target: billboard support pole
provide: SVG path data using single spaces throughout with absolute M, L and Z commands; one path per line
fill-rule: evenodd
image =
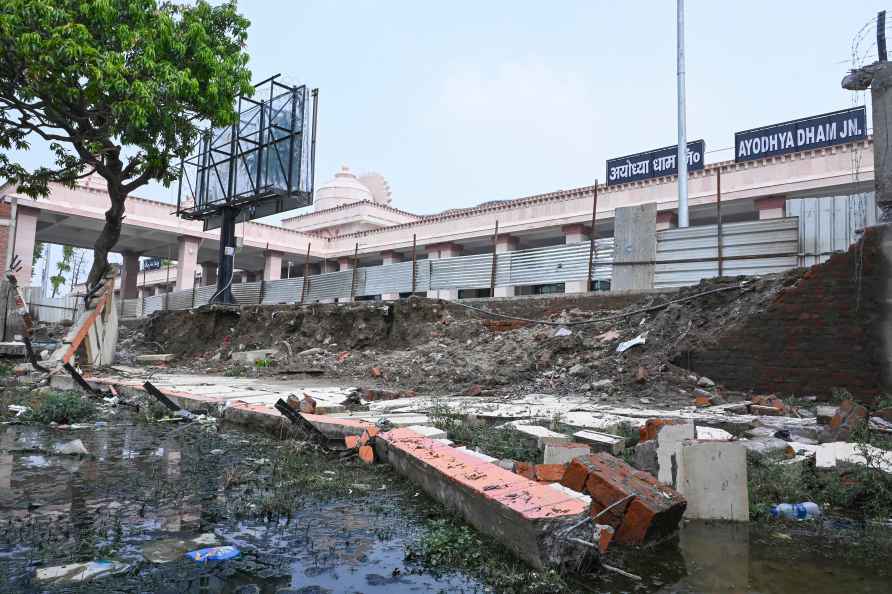
M 686 130 L 685 98 L 685 72 L 684 27 L 684 0 L 677 0 L 677 90 L 678 112 L 678 150 L 677 154 L 678 166 L 678 227 L 685 228 L 689 226 L 688 202 L 688 189 L 687 185 L 688 179 Z

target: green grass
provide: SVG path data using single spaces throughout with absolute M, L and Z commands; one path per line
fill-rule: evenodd
M 750 514 L 752 520 L 769 519 L 771 506 L 780 503 L 793 503 L 813 501 L 828 511 L 865 520 L 885 520 L 892 516 L 892 475 L 879 469 L 879 460 L 872 457 L 865 446 L 870 445 L 886 450 L 892 450 L 892 440 L 863 427 L 852 434 L 852 441 L 861 446 L 861 452 L 867 460 L 867 465 L 853 464 L 831 470 L 821 470 L 807 464 L 782 465 L 770 459 L 748 461 L 748 471 Z
M 431 423 L 438 428 L 447 432 L 449 439 L 470 449 L 478 449 L 490 456 L 530 462 L 540 462 L 541 455 L 538 449 L 514 431 L 496 429 L 485 424 L 476 424 L 467 422 L 463 414 L 448 407 L 436 401 L 428 415 Z
M 46 395 L 35 399 L 32 410 L 24 414 L 22 419 L 28 422 L 68 424 L 90 420 L 96 416 L 96 407 L 93 402 L 77 392 L 71 391 L 52 391 Z
M 447 516 L 433 518 L 426 521 L 422 535 L 417 544 L 407 547 L 405 560 L 421 562 L 426 568 L 436 571 L 461 571 L 480 580 L 495 591 L 518 593 L 549 593 L 575 591 L 556 570 L 536 571 L 514 557 L 504 548 L 488 537 L 482 535 L 455 518 Z
M 260 359 L 255 361 L 255 368 L 267 368 L 272 367 L 274 363 L 273 360 L 267 358 L 265 359 Z
M 240 365 L 236 365 L 226 369 L 222 374 L 226 377 L 241 377 L 246 375 L 246 369 Z

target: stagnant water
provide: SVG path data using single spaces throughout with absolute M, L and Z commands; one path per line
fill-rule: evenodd
M 0 425 L 0 592 L 306 592 L 481 592 L 489 588 L 459 571 L 433 573 L 405 559 L 405 549 L 419 540 L 428 500 L 394 474 L 381 471 L 382 481 L 339 485 L 342 495 L 329 498 L 309 494 L 296 487 L 285 499 L 299 502 L 290 515 L 257 517 L 264 498 L 245 477 L 265 475 L 277 454 L 276 441 L 237 429 L 144 423 L 120 413 L 99 426 L 66 431 L 39 426 Z M 892 574 L 883 548 L 858 546 L 858 531 L 841 540 L 836 526 L 804 530 L 793 527 L 689 523 L 676 541 L 618 560 L 628 570 L 643 576 L 641 583 L 612 574 L 573 580 L 573 590 L 596 592 L 763 592 L 820 594 L 824 592 L 888 592 Z M 130 566 L 127 572 L 88 584 L 40 582 L 34 577 L 38 569 L 97 559 L 114 559 Z M 198 535 L 240 548 L 239 559 L 199 565 L 182 557 Z M 53 445 L 80 438 L 92 456 L 77 457 L 52 454 Z M 321 469 L 320 481 L 354 481 L 332 469 Z M 224 489 L 222 478 L 227 472 L 242 477 L 240 487 Z M 319 455 L 319 465 L 338 465 L 338 461 Z

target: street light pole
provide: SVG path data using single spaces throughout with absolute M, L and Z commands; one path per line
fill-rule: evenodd
M 689 226 L 688 199 L 688 184 L 685 95 L 685 66 L 684 43 L 684 0 L 677 0 L 677 90 L 678 112 L 678 145 L 677 149 L 678 173 L 678 226 L 684 228 Z

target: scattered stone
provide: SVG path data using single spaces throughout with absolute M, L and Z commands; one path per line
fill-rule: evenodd
M 642 366 L 638 366 L 636 373 L 635 379 L 636 383 L 642 384 L 647 382 L 648 378 L 648 372 L 646 368 Z
M 841 403 L 836 413 L 831 420 L 827 429 L 821 432 L 819 436 L 819 441 L 823 443 L 832 442 L 841 442 L 848 441 L 853 431 L 868 420 L 868 412 L 866 408 L 852 400 L 848 399 Z
M 593 388 L 603 388 L 611 385 L 614 382 L 610 379 L 600 379 L 591 384 Z
M 372 367 L 370 370 L 371 377 L 376 378 L 380 378 L 383 376 L 383 372 L 381 368 L 379 367 Z
M 710 388 L 715 387 L 715 382 L 709 378 L 705 376 L 701 376 L 697 381 L 697 386 L 705 388 Z
M 464 396 L 472 397 L 479 396 L 482 392 L 482 387 L 478 384 L 472 384 L 463 392 Z
M 245 365 L 251 366 L 255 365 L 257 361 L 266 360 L 272 358 L 278 351 L 275 349 L 263 349 L 259 350 L 250 350 L 240 351 L 232 353 L 231 358 L 233 362 Z
M 53 446 L 53 451 L 58 454 L 65 455 L 77 455 L 88 456 L 89 452 L 80 439 L 76 439 L 63 444 L 57 444 Z
M 585 377 L 590 374 L 590 370 L 587 366 L 580 363 L 572 366 L 569 370 L 569 374 L 575 377 Z

